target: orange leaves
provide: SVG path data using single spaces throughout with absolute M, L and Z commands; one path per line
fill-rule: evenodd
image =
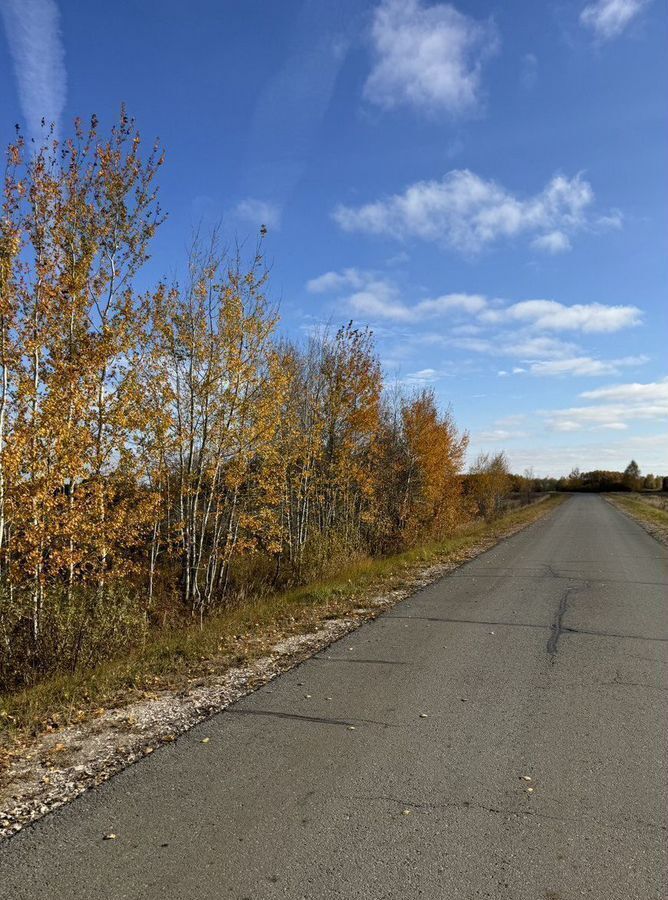
M 154 508 L 144 485 L 139 456 L 130 449 L 143 418 L 136 373 L 143 335 L 131 278 L 144 259 L 149 230 L 158 220 L 153 195 L 145 190 L 155 174 L 155 160 L 141 161 L 138 156 L 138 135 L 125 119 L 106 142 L 98 141 L 95 121 L 87 135 L 75 124 L 78 140 L 44 146 L 29 160 L 23 160 L 20 145 L 10 149 L 10 161 L 17 169 L 7 175 L 0 231 L 0 286 L 5 309 L 0 311 L 0 347 L 3 378 L 0 484 L 1 533 L 3 537 L 2 578 L 30 602 L 34 634 L 38 636 L 45 591 L 65 584 L 69 596 L 76 582 L 102 585 L 110 566 L 119 572 L 135 567 L 137 549 L 143 547 Z M 14 259 L 22 246 L 21 260 Z
M 384 393 L 381 369 L 370 330 L 349 325 L 311 339 L 306 347 L 276 340 L 277 313 L 265 296 L 267 276 L 260 243 L 248 266 L 219 253 L 215 233 L 209 245 L 196 242 L 187 261 L 187 279 L 169 288 L 162 283 L 139 297 L 132 284 L 162 217 L 153 181 L 163 158 L 157 146 L 144 158 L 136 125 L 122 109 L 119 123 L 105 140 L 98 137 L 96 119 L 86 133 L 78 122 L 75 140 L 44 148 L 25 162 L 20 140 L 11 150 L 0 224 L 0 584 L 12 595 L 12 616 L 0 617 L 0 629 L 14 627 L 35 659 L 50 646 L 55 659 L 66 646 L 70 668 L 92 658 L 85 642 L 93 620 L 100 634 L 126 634 L 179 595 L 185 608 L 200 617 L 235 591 L 238 595 L 279 582 L 304 580 L 360 554 L 383 552 L 449 530 L 464 516 L 459 474 L 466 441 L 429 392 L 391 400 Z

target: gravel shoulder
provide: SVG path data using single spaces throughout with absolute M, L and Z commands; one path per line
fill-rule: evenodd
M 556 507 L 551 501 L 532 510 L 528 521 L 500 523 L 495 533 L 443 562 L 407 573 L 401 585 L 352 604 L 346 614 L 337 618 L 325 617 L 307 634 L 283 634 L 264 655 L 247 664 L 231 667 L 208 677 L 196 676 L 175 690 L 159 690 L 109 709 L 100 708 L 93 717 L 62 727 L 51 728 L 23 742 L 19 750 L 12 753 L 0 777 L 0 839 L 10 837 L 27 825 L 106 781 L 127 767 L 152 754 L 159 746 L 173 742 L 178 736 L 294 667 L 345 635 L 504 540 L 525 529 Z
M 191 900 L 221 899 L 370 900 L 493 898 L 497 900 L 662 900 L 668 895 L 665 868 L 668 798 L 668 768 L 666 764 L 668 631 L 665 614 L 668 550 L 600 497 L 578 495 L 535 524 L 406 597 L 377 595 L 384 612 L 165 745 L 108 781 L 0 843 L 0 897 L 4 900 Z M 311 651 L 288 646 L 286 655 Z
M 613 494 L 607 494 L 604 498 L 621 512 L 636 522 L 653 537 L 661 543 L 668 546 L 668 513 L 651 505 L 639 497 Z

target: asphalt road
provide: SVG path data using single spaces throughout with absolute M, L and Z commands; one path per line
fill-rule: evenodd
M 668 897 L 667 859 L 666 666 L 668 659 L 668 550 L 599 497 L 577 495 L 543 520 L 446 577 L 211 720 L 0 846 L 0 897 L 15 900 L 75 900 L 275 898 L 497 898 L 525 900 L 641 900 Z

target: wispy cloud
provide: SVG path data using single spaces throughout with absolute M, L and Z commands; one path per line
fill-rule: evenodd
M 529 91 L 533 89 L 537 83 L 538 73 L 538 60 L 535 54 L 530 52 L 523 55 L 521 62 L 521 67 L 520 82 L 525 91 Z
M 539 299 L 522 301 L 503 308 L 486 310 L 480 317 L 484 322 L 492 324 L 507 322 L 515 322 L 530 326 L 538 330 L 553 331 L 580 331 L 586 333 L 611 333 L 640 324 L 642 316 L 641 310 L 635 306 L 625 305 L 610 306 L 598 303 L 566 305 L 556 301 Z
M 610 40 L 619 36 L 638 15 L 647 4 L 648 0 L 597 0 L 584 6 L 580 16 L 580 23 L 592 29 L 599 40 Z
M 281 211 L 278 205 L 270 202 L 248 197 L 243 200 L 236 206 L 234 210 L 236 217 L 246 222 L 255 228 L 258 228 L 263 225 L 268 228 L 279 229 L 281 220 Z
M 668 470 L 668 459 L 666 455 L 668 444 L 668 432 L 633 436 L 623 428 L 601 428 L 599 435 L 593 434 L 590 440 L 584 441 L 580 438 L 572 444 L 565 443 L 563 438 L 558 441 L 551 440 L 551 446 L 547 446 L 540 441 L 540 434 L 535 435 L 536 441 L 525 441 L 516 449 L 508 447 L 512 471 L 520 471 L 531 466 L 539 477 L 550 475 L 554 476 L 565 475 L 576 466 L 584 471 L 602 468 L 619 471 L 623 470 L 633 456 L 639 460 L 644 471 L 664 472 Z M 616 431 L 625 432 L 623 440 L 611 440 Z M 477 448 L 473 444 L 469 451 L 470 459 L 474 456 Z
M 580 396 L 585 399 L 602 400 L 614 402 L 642 403 L 663 402 L 668 409 L 668 376 L 656 382 L 644 383 L 629 383 L 605 387 L 583 392 Z
M 278 56 L 279 65 L 265 80 L 254 109 L 248 115 L 248 144 L 245 156 L 245 171 L 240 175 L 241 193 L 261 197 L 277 206 L 285 213 L 294 190 L 312 153 L 318 132 L 335 90 L 337 80 L 353 38 L 360 27 L 357 0 L 337 0 L 336 4 L 323 0 L 309 0 L 281 11 L 288 24 L 289 40 Z
M 29 135 L 36 139 L 40 137 L 42 120 L 57 127 L 65 107 L 67 83 L 64 50 L 60 33 L 60 14 L 55 0 L 1 0 L 0 7 L 18 85 L 19 99 Z
M 529 432 L 512 430 L 501 428 L 495 428 L 479 432 L 474 435 L 474 440 L 480 443 L 488 444 L 490 443 L 495 444 L 499 442 L 503 442 L 526 438 Z
M 580 395 L 581 399 L 599 402 L 543 412 L 547 424 L 552 430 L 562 432 L 572 432 L 584 429 L 602 429 L 624 430 L 630 421 L 643 420 L 652 421 L 668 419 L 668 377 L 655 382 L 620 384 L 584 392 Z
M 515 336 L 514 344 L 518 349 L 517 355 L 534 356 L 546 354 L 553 356 L 555 347 L 572 351 L 575 345 L 566 345 L 548 336 L 536 336 L 535 332 L 553 332 L 612 333 L 641 324 L 643 312 L 637 307 L 629 305 L 608 305 L 597 303 L 566 305 L 554 300 L 536 299 L 507 304 L 502 301 L 490 299 L 480 294 L 450 293 L 408 304 L 403 298 L 398 284 L 392 279 L 372 271 L 352 267 L 337 271 L 330 271 L 307 281 L 307 290 L 312 293 L 348 294 L 343 298 L 354 311 L 383 319 L 408 322 L 418 322 L 436 318 L 451 318 L 453 314 L 469 315 L 477 323 L 463 326 L 466 334 L 477 333 L 482 326 L 519 326 L 527 331 L 520 341 Z M 472 339 L 468 337 L 461 337 L 461 344 Z M 458 326 L 457 335 L 462 336 L 462 326 Z
M 351 310 L 358 314 L 373 318 L 408 323 L 461 314 L 475 315 L 486 309 L 487 300 L 479 295 L 459 293 L 452 293 L 425 299 L 411 305 L 402 300 L 400 288 L 393 280 L 370 271 L 354 268 L 348 268 L 339 272 L 331 271 L 307 281 L 307 290 L 312 293 L 340 293 L 352 290 L 344 299 Z
M 498 241 L 525 235 L 533 237 L 533 248 L 551 253 L 562 252 L 570 248 L 570 237 L 582 229 L 589 228 L 594 230 L 613 226 L 600 218 L 592 220 L 588 212 L 595 198 L 591 185 L 579 174 L 571 178 L 560 175 L 555 175 L 539 193 L 525 198 L 517 196 L 493 181 L 484 179 L 469 170 L 452 170 L 440 180 L 420 181 L 410 185 L 401 193 L 356 207 L 340 205 L 333 211 L 333 218 L 344 231 L 386 236 L 400 240 L 415 238 L 453 249 L 465 254 L 473 254 Z M 615 216 L 615 228 L 620 223 Z
M 497 31 L 491 21 L 481 22 L 461 13 L 450 4 L 425 5 L 418 0 L 382 0 L 375 12 L 371 31 L 374 65 L 365 85 L 364 95 L 367 100 L 385 109 L 406 105 L 430 114 L 444 112 L 458 115 L 476 110 L 480 106 L 482 64 L 498 47 Z
M 571 249 L 571 243 L 569 237 L 563 231 L 555 230 L 536 237 L 532 242 L 533 247 L 551 254 L 556 254 L 567 251 Z
M 586 354 L 575 344 L 544 336 L 533 337 L 528 336 L 518 339 L 502 332 L 495 335 L 493 339 L 459 337 L 445 338 L 443 342 L 467 351 L 487 355 L 494 358 L 512 358 L 522 364 L 514 366 L 510 372 L 506 369 L 500 370 L 497 374 L 504 376 L 525 374 L 542 377 L 594 377 L 611 376 L 617 374 L 626 368 L 636 368 L 647 363 L 650 359 L 644 355 L 607 359 L 602 359 Z
M 598 359 L 587 356 L 581 356 L 569 357 L 561 359 L 545 360 L 532 363 L 529 368 L 529 372 L 534 375 L 541 376 L 608 376 L 617 374 L 624 368 L 630 368 L 643 365 L 648 362 L 648 357 L 641 355 L 607 360 Z

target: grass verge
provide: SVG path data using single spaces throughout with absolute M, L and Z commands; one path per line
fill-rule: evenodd
M 404 587 L 428 567 L 441 564 L 457 564 L 493 546 L 503 538 L 536 521 L 567 498 L 557 495 L 506 515 L 492 523 L 472 523 L 447 540 L 418 547 L 390 557 L 358 560 L 335 577 L 288 591 L 220 613 L 205 621 L 204 626 L 152 632 L 143 646 L 118 659 L 108 661 L 91 670 L 53 676 L 32 687 L 0 697 L 0 769 L 3 744 L 6 749 L 35 734 L 87 719 L 109 707 L 118 706 L 166 689 L 182 689 L 210 676 L 220 675 L 234 665 L 249 662 L 267 653 L 273 645 L 287 636 L 311 632 L 327 619 L 358 615 L 361 620 L 371 617 L 363 604 L 374 596 Z
M 663 543 L 668 543 L 668 511 L 657 506 L 640 495 L 630 495 L 610 494 L 605 497 L 613 504 L 643 525 L 649 532 Z

